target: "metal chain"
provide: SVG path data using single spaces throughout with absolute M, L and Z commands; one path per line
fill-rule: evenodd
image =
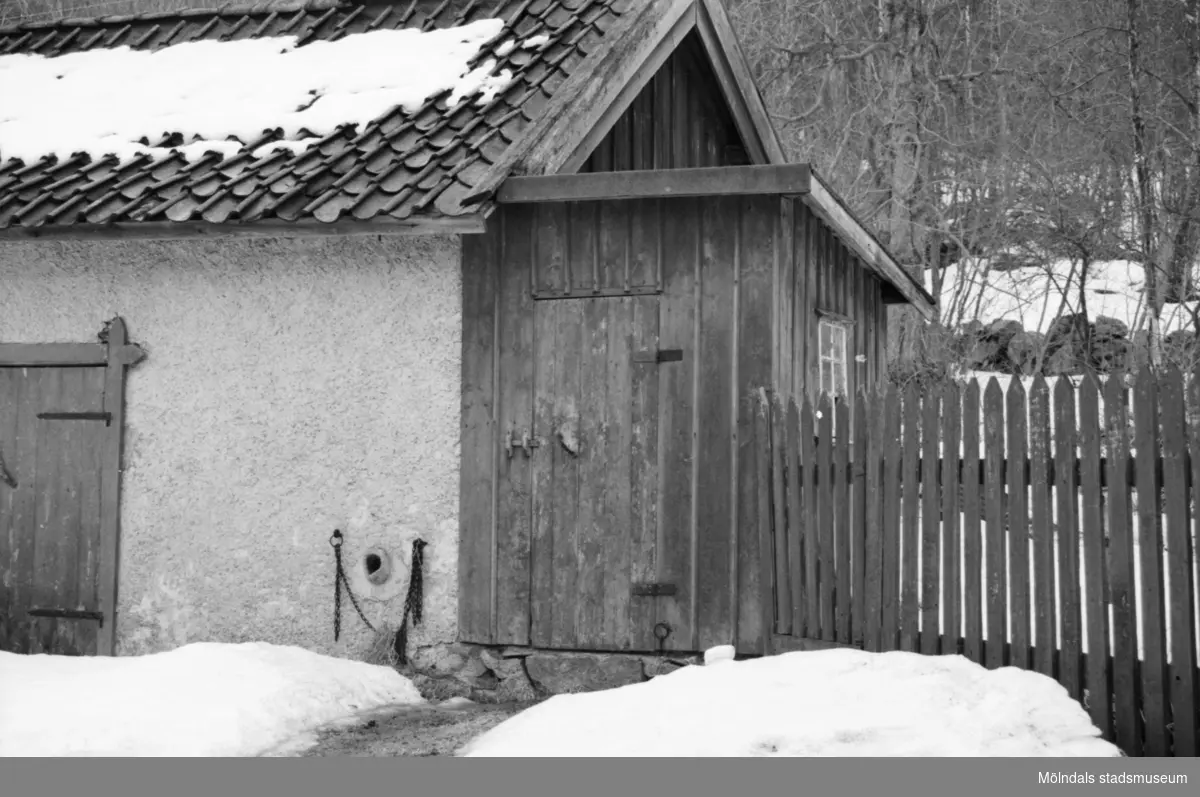
M 394 640 L 394 649 L 397 654 L 399 663 L 403 665 L 407 663 L 407 628 L 410 615 L 414 626 L 421 624 L 422 617 L 423 579 L 422 573 L 423 551 L 427 544 L 423 539 L 416 539 L 413 543 L 410 572 L 410 582 L 408 592 L 406 596 L 401 624 Z
M 335 591 L 334 632 L 335 641 L 339 640 L 341 627 L 341 590 L 343 585 L 349 598 L 359 617 L 372 632 L 377 631 L 363 613 L 345 575 L 343 566 L 341 549 L 343 536 L 340 530 L 335 530 L 330 539 L 330 544 L 334 548 L 336 564 Z

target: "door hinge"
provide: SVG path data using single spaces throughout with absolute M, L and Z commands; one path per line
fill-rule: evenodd
M 26 611 L 28 615 L 38 617 L 73 619 L 88 619 L 98 621 L 102 628 L 104 617 L 103 612 L 64 609 L 32 608 Z
M 635 363 L 651 363 L 674 362 L 683 360 L 683 349 L 664 349 L 662 350 L 645 350 L 636 352 L 633 358 Z
M 650 582 L 633 584 L 631 588 L 631 594 L 635 596 L 672 596 L 676 594 L 676 585 L 670 583 Z
M 111 424 L 112 417 L 111 413 L 105 412 L 44 412 L 36 414 L 38 419 L 47 420 L 103 420 L 106 426 Z

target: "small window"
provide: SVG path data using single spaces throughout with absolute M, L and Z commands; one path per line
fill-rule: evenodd
M 847 323 L 840 320 L 821 318 L 819 325 L 820 392 L 829 394 L 831 398 L 848 395 Z

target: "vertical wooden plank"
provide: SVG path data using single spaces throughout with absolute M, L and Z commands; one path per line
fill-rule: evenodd
M 1004 484 L 1004 429 L 1003 394 L 994 376 L 989 381 L 985 394 L 984 422 L 986 442 L 985 483 L 986 525 L 987 617 L 986 665 L 990 670 L 1005 665 L 1005 648 L 1007 640 L 1007 621 L 1006 557 L 1005 546 L 1006 528 Z
M 866 603 L 865 598 L 866 578 L 866 518 L 870 499 L 867 492 L 867 472 L 869 468 L 869 440 L 870 419 L 868 413 L 868 399 L 865 390 L 860 389 L 855 395 L 854 410 L 854 453 L 852 458 L 853 470 L 850 539 L 852 573 L 851 578 L 851 592 L 852 596 L 850 642 L 860 648 L 864 646 L 865 638 Z
M 563 350 L 567 343 L 563 336 L 578 337 L 579 330 L 566 328 L 562 322 L 563 311 L 571 309 L 572 303 L 554 301 L 537 303 L 534 308 L 537 333 L 534 337 L 534 407 L 533 434 L 540 439 L 541 444 L 531 459 L 531 520 L 530 645 L 550 647 L 554 641 L 556 616 L 563 611 L 561 599 L 556 599 L 556 583 L 561 576 L 556 565 L 557 524 L 563 521 L 574 522 L 573 511 L 569 519 L 562 517 L 561 494 L 567 490 L 573 502 L 577 488 L 573 463 L 567 460 L 569 454 L 561 444 L 562 425 L 570 423 L 571 402 L 565 396 L 567 385 L 578 378 L 579 346 Z M 508 467 L 509 451 L 504 447 L 502 467 Z M 574 426 L 567 426 L 568 434 Z
M 816 310 L 819 305 L 819 276 L 822 264 L 821 227 L 819 219 L 806 207 L 805 220 L 805 238 L 804 249 L 806 253 L 805 280 L 805 308 L 806 312 L 804 337 L 806 342 L 805 367 L 805 387 L 809 396 L 816 402 L 816 392 L 819 388 L 818 321 Z
M 818 432 L 816 444 L 816 489 L 818 512 L 818 570 L 817 575 L 820 591 L 820 639 L 832 641 L 835 637 L 834 614 L 834 589 L 836 582 L 834 559 L 834 527 L 833 444 L 833 407 L 829 394 L 822 392 L 817 406 Z
M 731 441 L 736 409 L 731 400 L 734 393 L 735 324 L 734 295 L 741 254 L 738 250 L 739 234 L 736 200 L 725 198 L 707 198 L 700 200 L 698 269 L 696 277 L 695 342 L 694 384 L 695 428 L 695 548 L 694 559 L 696 591 L 693 596 L 701 649 L 729 642 L 733 633 L 732 616 L 737 604 L 730 558 L 736 547 L 734 514 L 729 492 L 734 479 Z M 678 364 L 666 363 L 661 368 L 672 369 Z
M 794 354 L 793 305 L 795 296 L 792 288 L 794 283 L 792 245 L 794 230 L 793 212 L 794 198 L 783 197 L 778 200 L 779 222 L 775 226 L 775 244 L 776 290 L 777 313 L 774 334 L 778 353 L 776 363 L 775 386 L 785 399 L 791 397 L 794 381 L 793 373 L 795 358 Z
M 840 643 L 849 643 L 851 594 L 851 548 L 849 540 L 850 526 L 849 456 L 850 446 L 849 431 L 851 411 L 843 395 L 835 397 L 834 421 L 836 428 L 834 458 L 834 477 L 833 481 L 835 530 L 834 534 L 835 612 L 835 639 Z
M 802 637 L 805 633 L 807 605 L 805 599 L 803 540 L 805 532 L 802 509 L 800 439 L 800 414 L 795 398 L 786 401 L 786 439 L 785 444 L 787 512 L 787 541 L 789 576 L 788 580 L 792 606 L 792 636 Z
M 1141 755 L 1142 747 L 1138 714 L 1139 708 L 1136 672 L 1138 656 L 1134 577 L 1133 538 L 1131 524 L 1128 465 L 1130 449 L 1126 390 L 1122 374 L 1114 374 L 1109 377 L 1104 396 L 1104 403 L 1107 462 L 1106 479 L 1108 503 L 1110 601 L 1112 606 L 1113 652 L 1112 678 L 1115 708 L 1116 744 L 1129 756 Z
M 500 234 L 508 209 L 501 209 L 496 215 L 496 223 L 486 234 L 462 236 L 463 302 L 461 417 L 461 445 L 458 570 L 458 619 L 459 637 L 463 642 L 491 643 L 491 615 L 492 553 L 494 542 L 493 510 L 498 446 L 495 424 L 495 351 L 497 279 L 500 261 Z
M 498 287 L 498 279 L 508 279 L 508 257 L 502 253 L 506 218 L 517 222 L 513 230 L 530 228 L 537 231 L 534 243 L 520 243 L 523 248 L 533 247 L 533 254 L 527 266 L 532 272 L 531 280 L 535 291 L 541 294 L 565 293 L 570 289 L 565 238 L 568 225 L 567 203 L 545 203 L 519 211 L 514 208 L 506 208 L 497 214 L 497 227 L 481 236 L 468 236 L 464 241 L 474 238 L 491 238 L 494 251 L 481 250 L 474 256 L 495 258 L 499 277 L 492 276 L 493 296 Z M 486 245 L 485 240 L 472 245 L 476 247 Z M 523 214 L 532 214 L 532 219 Z
M 667 623 L 673 630 L 665 646 L 671 650 L 701 650 L 712 639 L 693 627 L 693 542 L 695 538 L 695 518 L 693 513 L 695 437 L 693 414 L 695 403 L 695 372 L 699 367 L 695 345 L 697 275 L 700 259 L 698 226 L 701 222 L 699 200 L 683 198 L 663 201 L 663 227 L 662 268 L 664 291 L 660 300 L 660 348 L 683 350 L 684 360 L 658 366 L 660 403 L 659 418 L 661 463 L 659 496 L 658 567 L 657 581 L 676 584 L 677 596 L 658 599 L 658 621 Z M 734 640 L 728 634 L 716 644 L 729 644 Z M 733 501 L 727 486 L 721 492 Z M 718 625 L 713 631 L 720 634 L 723 627 Z
M 772 546 L 772 556 L 775 574 L 775 596 L 777 603 L 775 611 L 775 632 L 782 634 L 792 634 L 792 598 L 791 594 L 787 520 L 787 501 L 784 472 L 786 461 L 786 411 L 778 393 L 772 391 L 766 410 L 768 414 L 771 450 L 770 470 L 771 480 L 771 501 L 773 513 L 774 531 Z
M 940 563 L 941 487 L 938 466 L 940 462 L 940 394 L 932 389 L 925 392 L 922 402 L 922 455 L 921 468 L 922 528 L 921 551 L 921 584 L 920 651 L 927 655 L 937 655 L 940 651 L 940 600 L 941 582 Z
M 72 515 L 69 487 L 71 480 L 69 454 L 74 423 L 39 420 L 36 431 L 37 437 L 33 558 L 32 605 L 46 607 L 69 606 L 76 601 L 75 585 L 67 583 L 65 568 L 74 569 L 74 552 L 73 527 L 78 519 Z M 34 621 L 36 653 L 64 654 L 58 643 L 60 634 L 68 632 L 70 621 L 50 618 L 38 618 Z M 71 378 L 67 368 L 46 368 L 41 375 L 43 397 L 42 410 L 63 406 L 64 378 Z
M 607 309 L 607 357 L 595 369 L 604 373 L 607 384 L 604 409 L 601 517 L 595 540 L 600 555 L 595 558 L 602 570 L 603 617 L 598 637 L 602 646 L 626 650 L 634 649 L 634 635 L 644 640 L 646 628 L 633 630 L 629 625 L 630 601 L 645 599 L 631 597 L 631 551 L 634 540 L 628 512 L 632 496 L 632 433 L 634 400 L 633 343 L 634 297 L 615 297 L 595 300 Z
M 1161 485 L 1157 471 L 1160 451 L 1159 444 L 1157 384 L 1155 374 L 1146 368 L 1138 375 L 1135 387 L 1135 423 L 1138 532 L 1137 537 L 1140 550 L 1142 651 L 1141 666 L 1142 710 L 1145 724 L 1144 753 L 1151 756 L 1161 756 L 1167 754 L 1168 742 L 1166 727 L 1168 703 L 1165 678 L 1165 599 L 1163 588 L 1161 505 Z
M 1101 424 L 1097 383 L 1094 377 L 1086 375 L 1080 386 L 1079 413 L 1080 443 L 1080 484 L 1083 497 L 1082 520 L 1084 581 L 1086 593 L 1087 653 L 1087 705 L 1093 723 L 1107 740 L 1113 738 L 1112 692 L 1110 662 L 1106 546 L 1101 477 Z
M 963 393 L 962 416 L 963 440 L 963 474 L 962 479 L 963 501 L 963 590 L 964 656 L 977 663 L 983 664 L 983 637 L 982 612 L 983 608 L 980 479 L 980 387 L 977 379 L 971 379 Z
M 881 393 L 872 388 L 867 405 L 869 435 L 866 455 L 863 462 L 866 471 L 865 550 L 865 594 L 864 601 L 865 623 L 865 650 L 878 652 L 881 648 L 883 592 L 884 539 L 883 528 L 884 492 L 883 471 L 885 416 Z
M 919 396 L 911 382 L 904 391 L 903 469 L 902 480 L 903 498 L 901 552 L 901 611 L 900 646 L 902 650 L 916 652 L 918 643 L 919 601 L 919 565 L 920 559 L 919 522 L 920 412 Z
M 762 592 L 758 604 L 762 613 L 760 621 L 761 630 L 760 653 L 767 656 L 771 651 L 771 634 L 774 624 L 774 609 L 777 604 L 773 598 L 774 578 L 771 552 L 772 546 L 772 516 L 770 504 L 771 436 L 768 400 L 764 389 L 759 388 L 755 396 L 755 428 L 754 441 L 757 454 L 754 480 L 757 487 L 757 516 L 759 543 L 758 547 L 760 575 L 758 585 Z
M 742 391 L 747 393 L 759 386 L 769 385 L 771 379 L 772 315 L 761 311 L 772 302 L 775 229 L 779 219 L 777 199 L 770 197 L 743 197 L 722 201 L 738 209 L 736 214 L 731 213 L 738 221 L 737 245 L 738 257 L 738 308 L 737 379 Z M 762 613 L 756 605 L 759 594 L 759 537 L 749 533 L 745 539 L 738 537 L 738 601 L 738 631 L 739 645 L 747 651 L 760 650 L 760 637 L 770 631 L 759 626 Z M 754 529 L 752 492 L 749 499 L 740 509 L 745 510 L 739 526 L 748 530 Z M 753 451 L 742 449 L 740 454 L 751 455 Z
M 811 262 L 808 236 L 810 211 L 803 202 L 794 202 L 793 232 L 794 238 L 792 249 L 794 262 L 793 271 L 794 286 L 793 321 L 794 349 L 793 395 L 799 401 L 803 391 L 807 390 L 808 368 L 808 352 L 810 343 L 809 320 L 811 315 L 810 296 L 807 289 Z
M 537 319 L 529 289 L 530 271 L 534 258 L 533 212 L 529 207 L 515 207 L 505 211 L 502 250 L 504 255 L 498 288 L 498 336 L 499 358 L 498 433 L 520 435 L 533 426 L 533 345 L 536 335 L 548 329 L 553 335 L 553 326 Z M 498 460 L 495 545 L 493 550 L 492 639 L 499 644 L 528 644 L 530 611 L 531 476 L 529 459 L 521 455 L 506 457 L 501 453 Z M 558 231 L 544 228 L 536 231 L 537 240 L 556 235 Z
M 22 572 L 23 562 L 19 556 L 22 537 L 26 536 L 23 523 L 19 524 L 16 517 L 18 492 L 25 475 L 18 472 L 18 411 L 22 404 L 22 393 L 29 381 L 26 376 L 27 368 L 0 368 L 0 467 L 3 471 L 0 475 L 0 604 L 9 609 L 0 614 L 0 651 L 26 653 L 24 634 L 19 631 L 27 602 L 24 594 L 27 580 Z
M 36 417 L 42 402 L 42 377 L 50 369 L 36 368 L 22 368 L 16 393 L 15 438 L 12 450 L 6 450 L 6 467 L 17 483 L 12 496 L 12 513 L 8 520 L 10 554 L 8 563 L 14 607 L 19 607 L 19 613 L 9 611 L 7 651 L 22 653 L 38 653 L 32 619 L 23 611 L 34 606 L 34 551 L 36 532 L 37 436 L 39 422 Z
M 1054 541 L 1051 513 L 1051 486 L 1049 472 L 1051 454 L 1049 392 L 1045 379 L 1040 375 L 1035 380 L 1030 395 L 1031 417 L 1030 444 L 1030 488 L 1032 500 L 1035 627 L 1036 638 L 1033 667 L 1038 672 L 1054 678 L 1054 653 L 1056 649 L 1056 593 Z
M 818 638 L 820 626 L 820 598 L 818 578 L 819 531 L 818 496 L 816 489 L 816 478 L 819 465 L 816 458 L 814 409 L 807 391 L 803 396 L 800 412 L 800 433 L 799 444 L 801 457 L 803 549 L 805 616 L 805 635 L 810 638 Z
M 1169 599 L 1170 676 L 1169 687 L 1172 728 L 1168 753 L 1177 756 L 1197 756 L 1196 686 L 1195 680 L 1196 660 L 1194 602 L 1191 579 L 1192 564 L 1188 494 L 1188 429 L 1182 374 L 1172 366 L 1164 375 L 1160 392 L 1166 532 L 1166 574 Z
M 634 363 L 632 367 L 632 395 L 630 469 L 630 518 L 631 540 L 630 579 L 634 582 L 652 582 L 656 579 L 657 557 L 659 462 L 659 366 L 653 363 Z M 637 351 L 657 350 L 659 341 L 659 301 L 657 296 L 633 297 L 632 350 Z M 631 597 L 629 603 L 629 626 L 631 647 L 635 650 L 654 650 L 658 644 L 652 632 L 657 619 L 657 599 Z
M 963 634 L 961 619 L 961 578 L 960 511 L 959 500 L 961 488 L 958 464 L 960 460 L 960 425 L 961 403 L 958 384 L 951 382 L 942 387 L 942 448 L 941 452 L 942 474 L 942 503 L 943 587 L 942 596 L 944 632 L 947 641 L 942 650 L 943 655 L 960 653 L 959 644 Z
M 101 611 L 101 593 L 105 586 L 99 580 L 99 565 L 106 554 L 103 548 L 102 501 L 105 438 L 111 429 L 99 421 L 82 422 L 79 457 L 75 469 L 78 475 L 79 533 L 82 548 L 76 578 L 80 585 L 79 604 L 86 610 Z M 83 377 L 80 411 L 103 411 L 106 371 L 99 368 L 78 369 Z M 77 650 L 86 655 L 93 655 L 99 652 L 99 644 L 103 629 L 99 624 L 84 621 L 75 623 Z
M 1072 697 L 1078 700 L 1082 699 L 1082 681 L 1081 664 L 1083 627 L 1081 614 L 1080 543 L 1077 523 L 1078 497 L 1075 489 L 1077 446 L 1074 388 L 1066 378 L 1060 378 L 1055 387 L 1055 488 L 1057 500 L 1057 530 L 1060 637 L 1059 664 L 1059 679 Z
M 888 388 L 883 408 L 886 420 L 883 442 L 883 455 L 884 459 L 882 484 L 883 494 L 882 535 L 882 600 L 880 650 L 887 651 L 899 649 L 900 578 L 901 574 L 900 551 L 900 526 L 903 470 L 901 442 L 902 427 L 901 418 L 901 398 L 899 390 L 893 385 Z
M 1006 399 L 1007 411 L 1006 425 L 1008 434 L 1006 480 L 1008 499 L 1008 558 L 1010 587 L 1008 605 L 1011 638 L 1009 664 L 1028 670 L 1030 659 L 1030 622 L 1028 492 L 1025 469 L 1029 444 L 1029 430 L 1026 419 L 1026 394 L 1020 378 L 1014 378 L 1008 390 Z

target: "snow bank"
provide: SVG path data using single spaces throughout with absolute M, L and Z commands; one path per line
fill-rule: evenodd
M 196 643 L 163 653 L 134 657 L 73 657 L 0 653 L 0 756 L 256 756 L 325 724 L 381 706 L 422 704 L 423 700 L 411 682 L 391 668 L 324 656 L 297 647 L 255 643 L 237 644 Z
M 484 45 L 501 34 L 503 20 L 487 19 L 458 27 L 426 31 L 415 29 L 374 31 L 296 46 L 296 36 L 230 41 L 197 41 L 145 52 L 124 47 L 91 50 L 54 57 L 27 54 L 0 56 L 0 161 L 18 157 L 28 164 L 52 153 L 62 159 L 83 151 L 96 158 L 111 154 L 125 160 L 144 154 L 165 158 L 171 149 L 148 147 L 141 139 L 156 143 L 169 133 L 183 134 L 187 157 L 194 160 L 211 150 L 230 155 L 228 138 L 235 137 L 232 153 L 269 130 L 280 129 L 294 153 L 344 124 L 365 124 L 400 106 L 411 114 L 437 93 L 450 89 L 452 106 L 474 95 L 484 105 L 513 80 L 509 69 L 495 74 L 496 60 L 489 59 L 472 71 L 468 66 Z
M 648 682 L 600 692 L 555 697 L 504 722 L 465 746 L 460 756 L 641 756 L 674 757 L 808 756 L 1118 756 L 1118 748 L 1100 738 L 1084 709 L 1058 683 L 1044 676 L 1009 667 L 990 671 L 960 656 L 928 657 L 902 652 L 876 654 L 842 649 L 795 653 L 706 667 L 687 667 Z
M 1079 269 L 1064 259 L 1045 266 L 1027 267 L 1004 271 L 988 270 L 986 261 L 971 260 L 948 268 L 943 272 L 940 305 L 943 321 L 953 326 L 975 320 L 987 323 L 998 320 L 1017 320 L 1028 331 L 1047 332 L 1058 315 L 1079 313 Z M 1092 320 L 1103 315 L 1122 321 L 1132 331 L 1144 323 L 1146 311 L 1143 293 L 1144 273 L 1142 265 L 1122 260 L 1097 262 L 1090 265 L 1085 286 L 1088 316 Z M 1191 328 L 1191 317 L 1186 305 L 1168 304 L 1162 311 L 1162 332 Z

